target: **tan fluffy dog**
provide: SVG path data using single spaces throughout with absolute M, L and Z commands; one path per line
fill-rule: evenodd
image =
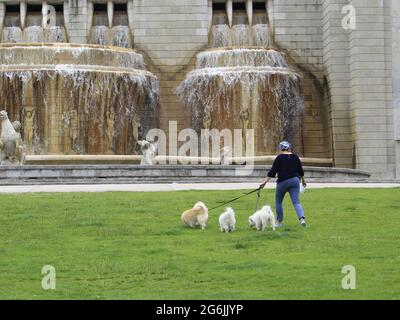
M 181 217 L 182 223 L 189 227 L 194 228 L 198 225 L 200 226 L 202 230 L 204 230 L 206 226 L 208 219 L 208 209 L 203 202 L 197 202 L 192 209 L 187 210 L 183 212 Z

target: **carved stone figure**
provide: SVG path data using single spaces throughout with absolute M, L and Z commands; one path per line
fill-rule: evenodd
M 132 122 L 131 123 L 132 127 L 133 141 L 135 147 L 139 140 L 139 136 L 141 127 L 140 119 L 138 115 L 136 113 L 132 118 Z
M 78 135 L 78 115 L 77 110 L 70 110 L 69 113 L 69 135 L 70 139 L 71 147 L 72 150 L 76 150 Z
M 157 153 L 157 148 L 156 144 L 145 140 L 141 140 L 137 142 L 141 147 L 141 152 L 142 150 L 143 157 L 140 164 L 143 165 L 152 165 L 153 163 L 153 161 Z
M 16 165 L 21 164 L 21 157 L 19 156 L 20 150 L 21 136 L 15 130 L 9 119 L 6 111 L 1 111 L 0 114 L 1 127 L 0 140 L 0 165 Z
M 246 130 L 248 128 L 249 124 L 249 120 L 250 116 L 248 108 L 245 109 L 241 111 L 239 116 L 241 121 L 242 130 Z
M 247 150 L 246 149 L 246 142 L 247 130 L 249 126 L 250 116 L 250 114 L 248 108 L 247 108 L 243 110 L 242 110 L 239 115 L 241 123 L 242 133 L 242 141 L 243 151 Z
M 24 138 L 26 145 L 29 150 L 32 150 L 33 146 L 34 130 L 34 121 L 36 110 L 35 108 L 25 108 L 24 113 Z
M 25 163 L 26 153 L 26 146 L 24 145 L 20 131 L 22 126 L 20 122 L 21 121 L 14 121 L 12 124 L 13 127 L 17 134 L 18 140 L 17 139 L 16 155 L 17 159 L 21 165 Z
M 220 154 L 221 164 L 226 165 L 230 164 L 229 163 L 230 148 L 229 146 L 225 146 L 227 147 L 223 147 L 220 151 Z
M 106 115 L 107 128 L 106 131 L 106 149 L 108 153 L 112 153 L 112 148 L 114 132 L 114 126 L 115 114 L 113 109 L 109 109 L 111 110 L 107 110 Z
M 204 116 L 203 119 L 203 129 L 211 129 L 211 116 L 210 111 L 206 111 Z

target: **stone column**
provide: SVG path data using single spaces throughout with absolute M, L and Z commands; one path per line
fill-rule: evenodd
M 396 0 L 392 0 L 392 6 L 391 10 L 392 20 L 392 57 L 393 89 L 392 93 L 393 109 L 394 129 L 395 151 L 396 179 L 400 179 L 400 2 Z
M 387 91 L 387 63 L 385 53 L 385 19 L 383 2 L 374 0 L 353 0 L 349 2 L 356 10 L 357 23 L 355 29 L 350 32 L 351 111 L 352 129 L 352 134 L 355 144 L 356 168 L 373 173 L 377 177 L 389 177 L 388 166 L 388 131 L 387 114 L 388 110 Z
M 67 35 L 68 42 L 70 42 L 69 38 L 69 34 L 70 18 L 70 11 L 69 2 L 68 0 L 64 0 L 63 5 L 63 9 L 64 23 L 64 27 L 66 31 Z
M 353 163 L 352 159 L 353 143 L 351 134 L 350 111 L 349 113 L 350 95 L 349 50 L 349 32 L 342 28 L 342 22 L 343 16 L 341 12 L 343 7 L 348 4 L 348 0 L 324 0 L 322 6 L 323 50 L 323 60 L 330 93 L 330 104 L 329 109 L 331 126 L 334 162 L 336 167 L 352 167 Z
M 253 10 L 253 1 L 251 0 L 246 0 L 246 10 L 249 23 L 250 26 L 252 26 Z
M 128 0 L 127 5 L 128 22 L 130 30 L 131 38 L 133 44 L 134 42 L 134 25 L 135 21 L 133 20 L 134 14 L 134 0 Z
M 232 28 L 233 18 L 233 1 L 231 0 L 227 0 L 226 3 L 226 12 L 228 19 L 229 27 Z
M 207 3 L 208 9 L 208 33 L 210 33 L 211 32 L 212 24 L 213 9 L 212 4 L 213 6 L 213 2 L 212 0 L 208 0 L 208 5 Z
M 4 23 L 5 9 L 5 5 L 4 3 L 0 3 L 0 43 L 2 38 L 2 34 Z
M 266 8 L 268 17 L 268 21 L 270 29 L 273 35 L 274 33 L 275 35 L 274 20 L 275 20 L 274 13 L 274 0 L 266 0 Z
M 111 29 L 113 24 L 114 8 L 114 3 L 112 1 L 108 1 L 107 4 L 107 12 L 109 28 Z
M 27 11 L 27 4 L 25 0 L 20 2 L 20 19 L 21 29 L 22 31 L 25 27 Z

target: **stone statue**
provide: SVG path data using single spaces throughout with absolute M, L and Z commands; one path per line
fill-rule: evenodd
M 157 152 L 157 148 L 156 144 L 145 140 L 141 140 L 137 142 L 141 147 L 141 152 L 142 150 L 143 157 L 140 164 L 143 165 L 152 165 Z
M 246 149 L 246 142 L 247 130 L 249 126 L 250 116 L 248 108 L 242 110 L 239 115 L 241 123 L 242 133 L 242 141 L 243 151 L 247 150 Z
M 21 165 L 25 163 L 26 153 L 26 146 L 24 145 L 20 131 L 22 126 L 20 122 L 21 121 L 14 121 L 12 124 L 13 127 L 17 134 L 18 138 L 17 142 L 16 155 L 17 159 Z
M 242 129 L 243 131 L 247 130 L 247 129 L 249 125 L 249 120 L 250 116 L 248 108 L 242 110 L 239 115 L 241 123 Z
M 224 147 L 220 150 L 221 155 L 220 156 L 220 160 L 221 164 L 228 165 L 229 163 L 229 157 L 228 157 L 230 153 L 230 147 L 228 146 Z
M 139 140 L 139 136 L 141 127 L 140 119 L 136 113 L 132 118 L 132 122 L 131 123 L 132 127 L 133 141 L 134 139 L 133 144 L 135 147 Z
M 114 126 L 115 114 L 113 109 L 110 109 L 106 111 L 106 120 L 107 124 L 106 139 L 106 148 L 108 153 L 112 153 L 112 149 L 114 132 Z
M 1 111 L 0 114 L 1 127 L 0 142 L 0 165 L 16 165 L 24 163 L 20 153 L 21 151 L 22 142 L 21 135 L 15 131 L 15 130 L 9 119 L 6 111 Z
M 34 129 L 34 120 L 36 112 L 36 108 L 25 108 L 24 113 L 24 138 L 26 146 L 27 146 L 31 151 L 33 147 Z
M 69 136 L 72 150 L 76 150 L 78 135 L 78 115 L 77 110 L 70 110 L 69 113 Z
M 203 119 L 203 129 L 211 129 L 211 115 L 210 111 L 206 111 L 204 116 Z

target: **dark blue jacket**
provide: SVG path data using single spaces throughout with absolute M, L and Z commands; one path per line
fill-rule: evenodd
M 268 177 L 274 178 L 278 173 L 278 178 L 277 183 L 294 177 L 303 177 L 304 175 L 302 164 L 299 157 L 295 154 L 279 154 L 274 161 L 271 169 L 268 173 Z

